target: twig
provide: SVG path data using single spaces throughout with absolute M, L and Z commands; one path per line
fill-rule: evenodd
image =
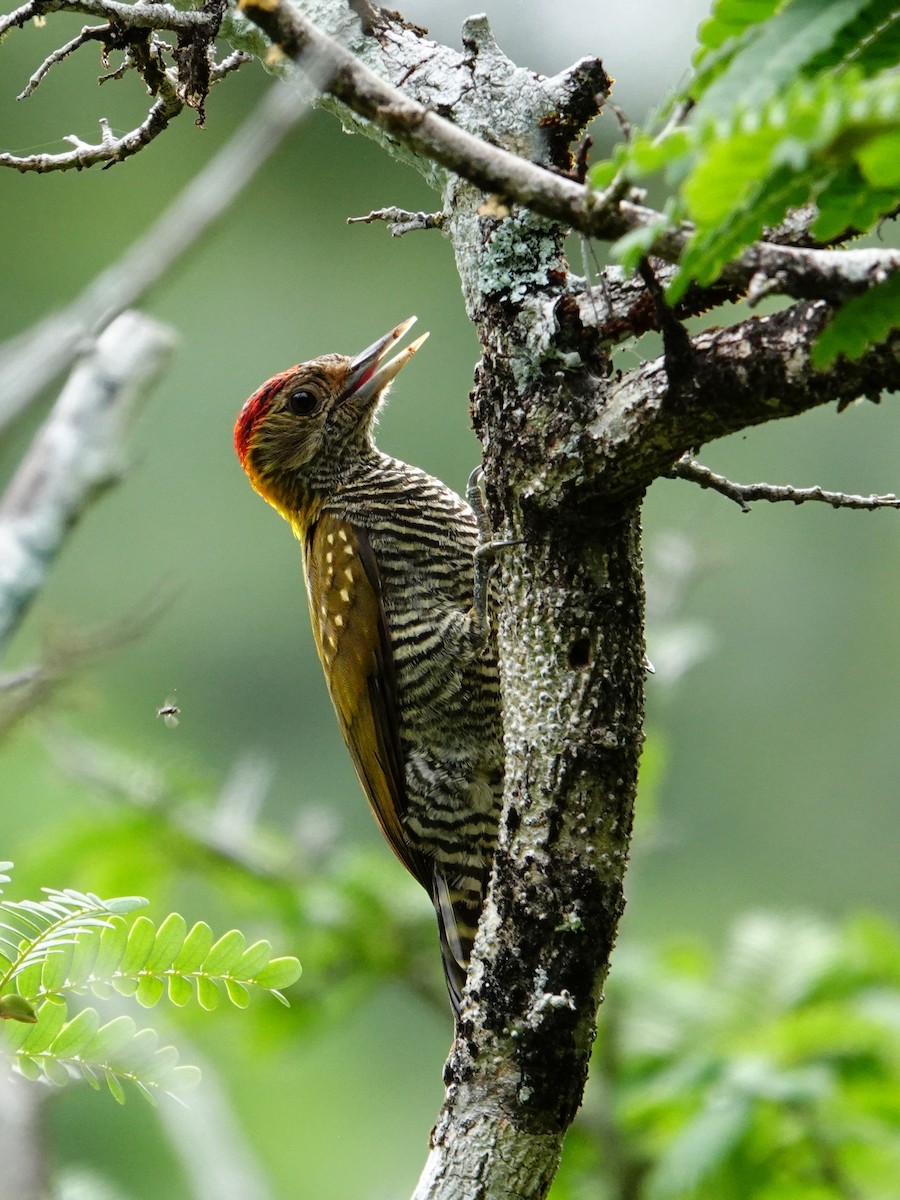
M 52 66 L 56 65 L 82 45 L 91 40 L 100 40 L 111 31 L 111 26 L 108 22 L 101 25 L 93 26 L 85 26 L 78 35 L 51 53 L 31 76 L 25 87 L 15 99 L 23 100 L 29 97 L 35 90 Z
M 348 224 L 363 223 L 371 224 L 377 221 L 385 221 L 392 236 L 399 237 L 411 231 L 438 228 L 442 227 L 445 217 L 443 212 L 430 213 L 408 211 L 395 206 L 391 206 L 375 210 L 364 216 L 346 218 Z
M 182 111 L 183 104 L 173 93 L 158 97 L 142 124 L 120 137 L 112 136 L 107 118 L 100 118 L 101 140 L 98 144 L 87 143 L 73 134 L 62 139 L 73 144 L 75 148 L 71 151 L 55 154 L 43 154 L 20 157 L 7 153 L 0 153 L 0 166 L 11 167 L 21 172 L 46 173 L 76 168 L 83 169 L 102 163 L 106 165 L 122 161 L 136 153 L 166 129 L 172 119 Z
M 834 508 L 846 508 L 869 511 L 884 508 L 900 509 L 900 499 L 893 494 L 863 496 L 825 490 L 818 486 L 807 488 L 797 488 L 790 485 L 773 485 L 765 483 L 741 484 L 734 482 L 702 465 L 688 455 L 684 455 L 673 467 L 671 476 L 691 481 L 703 488 L 714 490 L 738 504 L 743 512 L 751 512 L 750 504 L 757 501 L 778 502 L 790 502 L 796 505 L 808 502 L 819 502 L 827 504 Z
M 22 27 L 27 21 L 58 11 L 78 12 L 105 19 L 125 28 L 160 29 L 189 34 L 202 31 L 214 34 L 219 20 L 215 14 L 202 10 L 182 10 L 165 3 L 123 3 L 118 0 L 30 0 L 25 4 L 0 19 L 0 37 L 14 26 Z
M 0 648 L 6 645 L 38 591 L 70 530 L 98 491 L 113 482 L 121 472 L 125 423 L 140 394 L 151 386 L 168 361 L 175 338 L 168 328 L 134 312 L 121 315 L 100 337 L 95 346 L 75 368 L 47 420 L 37 434 L 0 502 Z
M 20 156 L 5 152 L 0 154 L 0 166 L 24 172 L 43 173 L 88 168 L 101 163 L 106 167 L 131 157 L 162 133 L 181 112 L 190 97 L 194 108 L 198 106 L 181 85 L 174 82 L 169 72 L 159 69 L 152 58 L 135 46 L 120 68 L 102 77 L 99 83 L 121 76 L 129 65 L 139 70 L 150 91 L 158 97 L 142 123 L 130 131 L 118 137 L 113 135 L 106 118 L 100 118 L 101 140 L 96 144 L 86 142 L 74 134 L 63 138 L 76 148 L 63 153 Z M 102 40 L 110 25 L 86 28 L 74 39 L 48 56 L 33 75 L 18 99 L 30 96 L 51 67 L 88 40 Z M 208 81 L 211 85 L 253 58 L 237 50 L 209 68 Z M 151 44 L 151 48 L 158 48 L 158 44 Z
M 293 81 L 274 85 L 245 123 L 196 176 L 144 236 L 138 239 L 119 260 L 99 275 L 74 302 L 0 349 L 0 379 L 4 380 L 0 401 L 0 431 L 71 363 L 83 341 L 99 333 L 116 315 L 137 302 L 173 266 L 241 192 L 291 128 L 309 108 L 309 98 Z M 223 71 L 235 56 L 229 56 L 219 67 Z

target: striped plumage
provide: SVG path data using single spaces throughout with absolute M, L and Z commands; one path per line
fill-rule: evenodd
M 432 896 L 437 915 L 445 973 L 454 1010 L 458 1011 L 471 947 L 490 869 L 503 783 L 499 693 L 493 639 L 481 605 L 474 605 L 475 552 L 478 542 L 477 522 L 471 508 L 439 480 L 376 449 L 372 437 L 373 420 L 390 382 L 425 339 L 421 338 L 387 363 L 385 353 L 413 322 L 408 320 L 354 359 L 332 354 L 295 367 L 269 380 L 244 406 L 235 429 L 236 450 L 254 487 L 288 520 L 301 543 L 314 637 L 341 729 L 373 811 L 393 851 Z

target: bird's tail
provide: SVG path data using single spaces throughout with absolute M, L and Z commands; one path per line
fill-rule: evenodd
M 448 877 L 443 868 L 436 866 L 433 874 L 432 897 L 437 917 L 443 965 L 449 995 L 455 1018 L 459 1013 L 473 944 L 487 889 L 487 870 L 478 873 L 468 870 L 463 876 Z

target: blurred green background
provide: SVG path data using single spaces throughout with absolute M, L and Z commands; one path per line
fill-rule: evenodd
M 404 904 L 428 908 L 381 846 L 337 733 L 308 632 L 298 550 L 287 528 L 249 488 L 231 450 L 231 427 L 242 401 L 268 376 L 294 362 L 332 349 L 352 354 L 412 312 L 433 337 L 399 384 L 381 422 L 379 445 L 461 488 L 478 455 L 465 408 L 478 346 L 465 317 L 449 243 L 436 232 L 391 239 L 382 226 L 346 226 L 345 219 L 384 205 L 434 209 L 437 200 L 416 176 L 322 113 L 303 122 L 215 229 L 142 306 L 179 331 L 176 361 L 135 424 L 132 470 L 79 524 L 5 665 L 32 662 L 47 637 L 96 626 L 165 599 L 163 612 L 140 637 L 79 676 L 55 703 L 52 721 L 144 761 L 191 793 L 201 814 L 241 761 L 264 761 L 272 773 L 260 820 L 290 836 L 301 819 L 297 856 L 368 844 Z M 666 480 L 653 487 L 644 515 L 651 605 L 649 707 L 655 784 L 632 869 L 621 941 L 653 941 L 687 930 L 718 938 L 733 915 L 757 906 L 837 915 L 866 907 L 898 916 L 896 790 L 900 751 L 894 708 L 900 644 L 895 614 L 900 552 L 897 515 L 758 505 L 746 516 L 726 499 Z M 193 1020 L 189 1035 L 212 1080 L 220 1078 L 249 1151 L 265 1164 L 273 1197 L 380 1200 L 412 1189 L 441 1096 L 440 1066 L 451 1036 L 450 1017 L 397 984 L 367 992 L 334 1022 L 310 1020 L 284 1045 L 292 1017 L 280 1010 Z M 270 81 L 254 64 L 212 91 L 204 131 L 187 114 L 139 156 L 111 170 L 45 176 L 0 173 L 0 333 L 7 338 L 68 301 L 142 232 L 247 114 Z M 18 861 L 20 882 L 150 893 L 156 916 L 177 905 L 189 918 L 267 930 L 264 906 L 217 887 L 228 868 L 171 864 L 167 845 L 146 841 L 97 879 L 111 803 L 61 768 L 48 749 L 48 721 L 35 718 L 4 743 L 0 759 L 1 857 Z M 584 54 L 599 54 L 617 82 L 615 98 L 635 120 L 683 75 L 705 3 L 566 4 L 497 0 L 488 9 L 499 43 L 520 64 L 552 74 Z M 702 461 L 732 477 L 869 492 L 897 491 L 897 407 L 860 403 L 838 417 L 831 409 L 706 448 Z M 13 99 L 45 54 L 84 23 L 50 15 L 45 26 L 11 34 L 0 49 L 0 144 L 13 152 L 60 151 L 65 133 L 94 140 L 100 115 L 122 131 L 140 120 L 147 103 L 135 78 L 95 88 L 101 65 L 90 48 L 55 69 L 30 100 Z M 190 1195 L 154 1118 L 137 1102 L 120 1112 L 110 1099 L 73 1092 L 53 1104 L 54 1152 L 60 1168 L 98 1170 L 127 1195 Z M 467 5 L 407 2 L 403 13 L 455 46 Z M 0 445 L 0 469 L 7 478 L 49 401 Z M 173 696 L 184 714 L 178 730 L 166 730 L 154 711 Z M 118 1153 L 139 1129 L 147 1162 Z M 45 851 L 57 832 L 70 851 L 64 864 Z M 602 147 L 616 134 L 611 116 L 595 131 Z M 316 985 L 308 966 L 295 994 Z M 573 267 L 582 272 L 580 245 L 573 241 Z M 278 946 L 305 960 L 303 944 Z M 48 861 L 59 874 L 34 876 Z

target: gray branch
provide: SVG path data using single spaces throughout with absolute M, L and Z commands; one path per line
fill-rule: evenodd
M 392 236 L 399 237 L 413 231 L 440 228 L 444 222 L 444 212 L 427 213 L 422 211 L 414 212 L 394 206 L 390 206 L 380 209 L 374 210 L 364 216 L 346 218 L 348 224 L 386 222 Z
M 884 508 L 900 509 L 900 500 L 895 494 L 871 495 L 866 496 L 826 490 L 818 486 L 807 488 L 798 488 L 791 485 L 775 485 L 764 483 L 740 484 L 712 471 L 686 454 L 675 464 L 670 476 L 692 482 L 703 488 L 713 490 L 738 504 L 743 512 L 750 512 L 752 502 L 763 501 L 774 503 L 787 502 L 797 505 L 809 502 L 825 503 L 832 507 L 871 511 Z
M 118 479 L 122 469 L 127 421 L 141 393 L 149 388 L 167 364 L 175 340 L 170 330 L 136 313 L 125 313 L 112 323 L 74 370 L 46 422 L 38 432 L 0 502 L 0 648 L 5 646 L 43 583 L 67 535 L 97 493 Z
M 214 33 L 217 27 L 217 17 L 202 10 L 182 10 L 166 3 L 124 3 L 117 0 L 31 0 L 0 19 L 0 37 L 16 26 L 21 27 L 28 21 L 59 11 L 78 12 L 112 21 L 124 28 L 161 29 L 183 33 L 200 31 Z
M 121 136 L 113 135 L 107 118 L 100 118 L 101 138 L 99 143 L 85 142 L 76 135 L 66 135 L 63 139 L 74 146 L 73 150 L 56 154 L 38 154 L 21 157 L 6 153 L 0 153 L 0 166 L 11 167 L 21 172 L 46 173 L 65 170 L 88 168 L 101 163 L 106 164 L 123 161 L 135 154 L 163 132 L 185 106 L 172 90 L 160 96 L 151 107 L 145 120 L 136 128 Z

